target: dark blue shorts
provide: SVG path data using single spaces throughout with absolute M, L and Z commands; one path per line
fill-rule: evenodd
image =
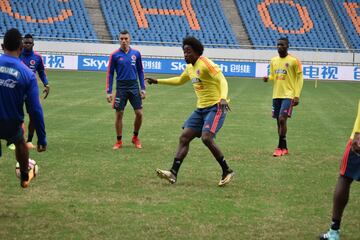
M 0 139 L 3 139 L 7 141 L 9 143 L 7 144 L 17 143 L 24 139 L 23 134 L 24 132 L 22 127 L 22 123 L 17 123 L 13 121 L 0 121 Z M 0 157 L 1 155 L 1 145 L 0 147 Z
M 358 181 L 360 181 L 360 156 L 351 150 L 352 140 L 350 139 L 347 144 L 343 157 L 340 168 L 340 174 L 341 176 L 345 176 L 351 179 Z
M 184 124 L 183 128 L 189 128 L 193 129 L 197 132 L 210 132 L 214 134 L 215 134 L 219 131 L 223 124 L 227 113 L 222 111 L 219 104 L 217 104 L 210 107 L 204 108 L 197 108 L 187 120 Z
M 142 109 L 142 101 L 137 81 L 119 81 L 123 83 L 117 88 L 116 93 L 113 104 L 113 108 L 118 111 L 124 111 L 124 110 L 126 106 L 128 100 L 132 106 L 134 110 L 141 109 Z
M 273 99 L 272 110 L 272 116 L 273 118 L 277 118 L 280 116 L 284 116 L 291 117 L 293 106 L 293 100 L 288 98 L 282 99 L 278 98 L 274 98 L 276 99 Z

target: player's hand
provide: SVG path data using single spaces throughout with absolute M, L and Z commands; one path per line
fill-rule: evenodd
M 264 76 L 263 79 L 264 82 L 267 82 L 268 81 L 268 77 L 266 76 Z
M 112 101 L 112 94 L 107 94 L 106 100 L 107 98 L 108 103 L 111 103 Z
M 50 86 L 48 85 L 46 85 L 43 91 L 44 95 L 44 99 L 46 99 L 50 91 Z
M 223 112 L 227 112 L 232 110 L 230 108 L 228 104 L 228 103 L 225 99 L 221 99 L 219 105 L 220 103 L 220 107 Z
M 292 104 L 293 106 L 297 106 L 298 105 L 300 101 L 299 102 L 299 97 L 294 97 Z
M 140 91 L 141 99 L 145 99 L 146 97 L 146 91 L 144 90 L 142 90 Z
M 351 148 L 353 152 L 354 152 L 358 155 L 360 156 L 360 133 L 355 133 L 354 138 L 352 144 L 352 148 Z
M 46 145 L 42 145 L 38 144 L 37 146 L 37 150 L 38 152 L 42 152 L 46 151 Z
M 145 79 L 148 83 L 148 84 L 152 85 L 150 84 L 157 84 L 158 83 L 157 79 L 151 78 L 145 78 Z

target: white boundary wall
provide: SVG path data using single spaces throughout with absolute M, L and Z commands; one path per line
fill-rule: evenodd
M 108 55 L 118 48 L 119 44 L 82 43 L 74 42 L 54 42 L 36 41 L 35 49 L 39 52 L 49 54 L 83 55 Z M 268 50 L 238 49 L 205 48 L 204 55 L 212 59 L 227 60 L 249 61 L 260 62 L 265 62 L 277 54 L 276 49 Z M 289 52 L 300 59 L 304 63 L 314 63 L 344 65 L 360 65 L 360 53 L 354 53 L 350 52 L 346 53 L 332 52 L 306 51 L 292 51 L 290 47 Z M 184 56 L 183 55 L 181 47 L 154 46 L 136 45 L 131 45 L 140 51 L 144 57 L 181 58 Z

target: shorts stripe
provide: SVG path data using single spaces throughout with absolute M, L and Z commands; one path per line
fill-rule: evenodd
M 345 151 L 343 156 L 341 165 L 340 170 L 340 175 L 344 176 L 343 175 L 345 174 L 348 163 L 348 159 L 352 144 L 352 139 L 349 139 L 348 143 L 347 143 Z
M 217 111 L 213 122 L 210 130 L 211 133 L 216 133 L 216 130 L 220 119 L 222 114 L 222 111 L 219 103 L 217 106 Z

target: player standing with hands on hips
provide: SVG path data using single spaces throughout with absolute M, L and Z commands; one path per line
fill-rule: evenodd
M 270 73 L 269 77 L 263 77 L 264 81 L 272 80 L 274 84 L 273 87 L 273 92 L 272 115 L 277 121 L 277 127 L 279 139 L 278 145 L 273 154 L 274 157 L 280 157 L 289 153 L 287 146 L 286 136 L 287 132 L 287 119 L 291 116 L 293 107 L 298 105 L 303 84 L 302 63 L 296 58 L 288 54 L 289 42 L 287 38 L 280 38 L 277 42 L 277 48 L 279 56 L 272 58 L 270 64 Z
M 139 138 L 138 137 L 139 132 L 142 122 L 143 115 L 142 104 L 142 99 L 145 99 L 146 94 L 145 89 L 143 66 L 140 52 L 130 47 L 131 36 L 127 29 L 119 33 L 120 48 L 112 53 L 110 56 L 106 81 L 106 85 L 107 101 L 113 104 L 113 107 L 116 111 L 115 130 L 116 128 L 117 139 L 112 149 L 120 149 L 123 143 L 122 140 L 123 118 L 124 110 L 128 100 L 130 101 L 135 113 L 134 128 L 132 142 L 136 148 L 140 149 L 142 146 Z M 116 72 L 116 92 L 115 97 L 113 100 L 112 91 L 113 79 L 115 70 Z M 141 91 L 139 88 L 138 78 L 139 79 Z
M 29 186 L 31 180 L 34 176 L 34 168 L 29 169 L 29 151 L 24 139 L 22 126 L 24 119 L 23 105 L 25 100 L 27 102 L 29 114 L 33 120 L 38 139 L 37 148 L 39 152 L 45 151 L 47 145 L 45 127 L 42 108 L 40 104 L 37 81 L 33 72 L 20 61 L 19 56 L 22 49 L 22 37 L 19 31 L 15 28 L 8 30 L 5 34 L 2 46 L 4 54 L 0 56 L 0 139 L 5 139 L 7 142 L 15 144 L 15 155 L 20 167 L 20 181 L 21 187 L 26 188 Z M 1 155 L 1 144 L 0 146 L 0 157 Z
M 183 41 L 182 47 L 184 54 L 184 58 L 187 64 L 185 69 L 180 76 L 166 79 L 162 79 L 146 78 L 149 84 L 181 85 L 191 80 L 197 97 L 197 108 L 188 119 L 183 126 L 183 131 L 180 137 L 177 151 L 170 171 L 158 169 L 156 171 L 159 177 L 167 180 L 171 183 L 176 183 L 178 172 L 182 163 L 188 152 L 190 142 L 196 137 L 201 137 L 202 141 L 211 152 L 221 167 L 222 169 L 222 176 L 218 185 L 223 186 L 231 181 L 234 173 L 229 167 L 219 147 L 215 143 L 213 139 L 222 126 L 227 113 L 230 109 L 227 96 L 228 92 L 228 85 L 224 76 L 219 67 L 207 58 L 202 56 L 204 48 L 201 42 L 197 39 L 193 37 L 186 37 Z
M 44 90 L 43 91 L 44 95 L 44 99 L 46 99 L 50 91 L 50 86 L 46 75 L 45 68 L 43 63 L 42 56 L 34 51 L 33 49 L 34 45 L 34 40 L 32 35 L 30 34 L 26 34 L 23 40 L 23 49 L 19 57 L 23 63 L 29 67 L 34 74 L 37 72 L 44 86 Z M 33 120 L 29 114 L 28 134 L 27 143 L 28 148 L 35 148 L 32 143 L 32 141 L 34 134 L 35 129 L 34 127 Z M 27 103 L 26 105 L 25 103 L 27 112 L 29 107 Z

